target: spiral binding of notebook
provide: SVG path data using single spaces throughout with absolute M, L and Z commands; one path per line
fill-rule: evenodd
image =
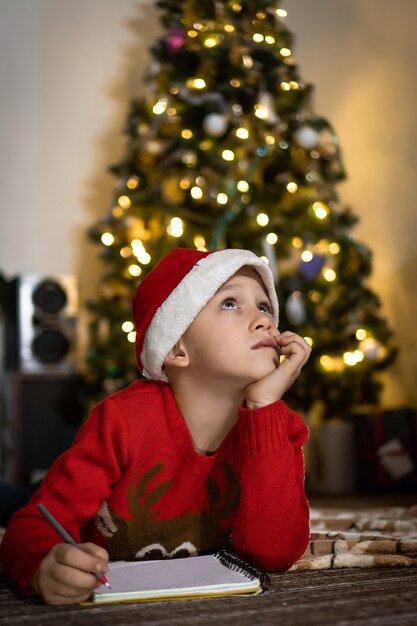
M 259 580 L 262 592 L 268 591 L 267 590 L 271 584 L 271 580 L 269 576 L 248 563 L 248 562 L 231 553 L 226 550 L 220 550 L 214 554 L 215 558 L 219 560 L 222 565 L 234 571 L 240 572 L 252 580 Z

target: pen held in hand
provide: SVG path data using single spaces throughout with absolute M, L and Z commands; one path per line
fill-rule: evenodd
M 76 547 L 81 550 L 83 549 L 76 542 L 41 502 L 37 506 L 38 509 L 46 519 L 58 533 L 66 543 L 70 544 Z M 105 575 L 101 574 L 97 572 L 93 572 L 96 577 L 99 581 L 101 583 L 110 589 L 112 589 Z

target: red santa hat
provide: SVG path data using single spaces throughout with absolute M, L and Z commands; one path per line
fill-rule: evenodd
M 278 304 L 272 272 L 263 260 L 249 250 L 231 249 L 205 252 L 186 248 L 175 248 L 156 265 L 140 283 L 132 300 L 133 319 L 136 327 L 136 356 L 139 369 L 146 378 L 168 381 L 162 369 L 165 358 L 187 329 L 195 318 L 222 285 L 243 266 L 253 267 L 259 274 L 264 284 L 272 306 L 275 323 L 278 324 Z

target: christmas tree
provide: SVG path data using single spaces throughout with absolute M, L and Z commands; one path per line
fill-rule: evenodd
M 285 398 L 291 407 L 308 412 L 317 400 L 324 400 L 327 416 L 346 415 L 354 405 L 376 402 L 380 385 L 377 374 L 394 359 L 390 329 L 380 313 L 379 299 L 365 283 L 371 271 L 371 251 L 350 233 L 358 218 L 341 204 L 335 187 L 345 176 L 338 139 L 330 124 L 312 110 L 312 86 L 303 82 L 293 58 L 292 36 L 285 24 L 286 11 L 274 0 L 159 0 L 164 34 L 153 46 L 142 96 L 132 102 L 126 125 L 126 147 L 123 159 L 111 168 L 117 180 L 109 214 L 91 228 L 90 237 L 99 244 L 105 267 L 97 301 L 90 304 L 93 315 L 88 362 L 90 376 L 104 395 L 123 387 L 138 377 L 133 346 L 135 331 L 131 322 L 130 300 L 139 280 L 174 246 L 214 249 L 229 247 L 248 248 L 265 259 L 274 273 L 280 304 L 280 330 L 294 330 L 313 346 L 312 355 L 300 378 Z

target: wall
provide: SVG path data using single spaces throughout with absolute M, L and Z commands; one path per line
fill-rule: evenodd
M 82 301 L 93 295 L 100 271 L 96 248 L 87 241 L 86 230 L 108 207 L 114 182 L 106 169 L 122 155 L 122 132 L 130 97 L 140 94 L 142 74 L 150 60 L 148 48 L 160 31 L 153 0 L 0 0 L 0 270 L 8 276 L 29 271 L 75 273 L 79 276 Z M 289 11 L 288 24 L 295 34 L 294 53 L 304 80 L 315 84 L 315 110 L 327 117 L 337 130 L 344 153 L 349 179 L 338 187 L 341 198 L 362 220 L 353 235 L 368 244 L 374 252 L 374 272 L 370 283 L 383 300 L 384 312 L 394 327 L 401 352 L 396 364 L 385 377 L 384 404 L 412 403 L 417 407 L 417 338 L 413 323 L 417 314 L 415 234 L 417 230 L 417 213 L 414 206 L 414 173 L 417 164 L 414 146 L 417 136 L 415 109 L 417 48 L 414 32 L 417 14 L 416 0 L 403 0 L 395 6 L 388 0 L 290 0 L 283 4 Z

